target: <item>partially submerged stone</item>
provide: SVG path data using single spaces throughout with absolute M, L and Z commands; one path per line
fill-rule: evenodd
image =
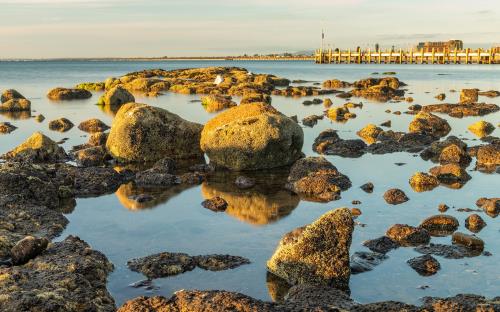
M 206 123 L 202 131 L 200 144 L 202 149 L 215 165 L 228 168 L 232 170 L 254 170 L 274 168 L 291 164 L 302 156 L 303 134 L 302 128 L 293 121 L 269 105 L 253 103 L 234 107 L 222 112 Z
M 100 120 L 95 118 L 91 119 L 89 119 L 81 122 L 78 127 L 80 130 L 91 133 L 102 132 L 108 130 L 110 127 Z
M 79 89 L 83 89 L 89 91 L 103 91 L 105 88 L 105 83 L 103 82 L 85 82 L 76 85 L 75 88 Z
M 139 272 L 150 278 L 158 278 L 176 275 L 193 270 L 196 266 L 195 260 L 187 254 L 183 253 L 177 253 L 164 252 L 141 258 L 133 259 L 128 261 L 127 265 L 132 271 Z
M 476 205 L 481 208 L 489 215 L 493 216 L 497 216 L 500 212 L 500 198 L 488 198 L 482 197 L 484 198 L 480 198 L 476 201 Z
M 70 100 L 87 99 L 91 97 L 92 97 L 92 93 L 89 91 L 84 89 L 74 88 L 54 88 L 48 92 L 47 97 L 52 100 Z
M 479 232 L 487 225 L 485 221 L 477 214 L 471 214 L 466 218 L 465 223 L 465 227 L 471 231 L 472 232 L 477 233 Z
M 448 164 L 434 167 L 429 170 L 430 174 L 438 179 L 440 182 L 450 184 L 450 183 L 459 182 L 464 183 L 471 179 L 470 175 L 466 172 L 464 168 L 459 165 L 455 163 L 450 163 Z
M 477 165 L 480 167 L 492 167 L 493 169 L 500 165 L 500 144 L 490 143 L 491 144 L 481 146 L 478 148 L 476 153 Z
M 418 245 L 427 244 L 430 240 L 430 235 L 428 231 L 422 228 L 416 227 L 411 226 L 406 224 L 395 224 L 386 231 L 386 236 L 402 245 L 407 246 L 414 246 Z
M 111 159 L 106 150 L 103 146 L 93 146 L 86 148 L 82 149 L 74 153 L 74 157 L 79 165 L 87 167 L 104 165 L 106 161 Z
M 438 137 L 442 137 L 447 135 L 451 130 L 450 126 L 446 120 L 432 114 L 425 112 L 419 112 L 412 121 L 409 126 L 409 132 L 420 132 L 433 135 Z
M 443 165 L 450 164 L 458 164 L 461 166 L 467 166 L 471 161 L 471 157 L 467 154 L 465 149 L 455 144 L 452 144 L 442 149 L 441 153 L 439 155 L 439 163 Z
M 49 129 L 54 131 L 63 132 L 69 131 L 75 125 L 68 119 L 63 117 L 55 120 L 50 121 L 48 125 Z
M 217 95 L 209 95 L 201 98 L 201 100 L 202 104 L 206 111 L 210 113 L 219 111 L 238 105 L 234 102 L 233 102 L 231 97 L 229 96 Z
M 17 127 L 8 122 L 0 122 L 0 134 L 8 134 L 17 129 Z
M 408 265 L 414 269 L 417 273 L 424 276 L 428 276 L 436 274 L 437 272 L 441 267 L 439 262 L 435 258 L 430 255 L 426 254 L 426 255 L 421 256 L 410 259 L 407 261 Z
M 128 90 L 121 86 L 116 86 L 109 90 L 99 98 L 98 105 L 113 106 L 119 106 L 124 104 L 131 103 L 135 102 L 135 98 Z
M 459 232 L 455 232 L 452 236 L 452 242 L 455 244 L 461 245 L 469 249 L 481 251 L 483 251 L 484 247 L 484 241 L 478 237 L 474 235 L 471 235 Z
M 426 105 L 422 107 L 422 111 L 427 112 L 445 113 L 452 117 L 460 118 L 468 116 L 481 116 L 496 112 L 500 109 L 499 105 L 493 104 L 480 103 L 464 104 L 452 104 L 445 103 L 439 104 Z
M 430 216 L 421 222 L 419 226 L 427 230 L 431 235 L 436 236 L 443 236 L 451 234 L 458 229 L 459 225 L 458 220 L 454 217 L 450 215 L 439 214 L 439 215 Z
M 106 144 L 109 153 L 116 159 L 122 162 L 139 162 L 156 161 L 165 157 L 170 157 L 178 159 L 195 158 L 200 158 L 204 154 L 200 149 L 199 142 L 202 126 L 199 124 L 187 121 L 178 116 L 166 110 L 144 104 L 130 103 L 120 108 L 113 122 Z
M 349 249 L 351 242 L 354 225 L 349 208 L 340 208 L 335 210 L 328 212 L 311 224 L 286 234 L 281 240 L 275 253 L 267 263 L 267 267 L 270 272 L 284 279 L 290 284 L 302 284 L 325 285 L 341 289 L 348 289 L 350 273 L 349 260 Z
M 322 120 L 325 117 L 322 115 L 311 115 L 302 119 L 302 124 L 308 127 L 312 127 L 316 125 L 318 121 L 318 120 Z
M 203 207 L 216 212 L 223 211 L 227 210 L 228 205 L 227 201 L 220 197 L 217 196 L 210 199 L 208 199 L 202 202 Z
M 367 193 L 372 193 L 374 189 L 374 187 L 373 183 L 369 182 L 366 183 L 360 186 L 361 189 Z
M 25 97 L 15 89 L 8 89 L 3 92 L 0 97 L 0 102 L 3 103 L 13 99 L 25 99 Z
M 400 248 L 400 244 L 390 238 L 386 236 L 381 236 L 381 237 L 374 239 L 368 240 L 363 242 L 363 245 L 371 250 L 371 251 L 379 253 L 385 254 L 394 249 Z
M 212 254 L 214 255 L 207 255 L 195 256 L 194 259 L 197 266 L 203 269 L 213 271 L 218 271 L 230 269 L 233 269 L 242 265 L 251 263 L 249 262 L 251 261 L 246 258 L 238 256 Z
M 495 130 L 495 126 L 487 121 L 482 120 L 470 125 L 468 128 L 468 130 L 475 134 L 477 136 L 481 138 L 486 136 L 490 134 Z
M 373 124 L 369 124 L 357 132 L 357 135 L 364 139 L 365 141 L 366 142 L 370 144 L 375 142 L 380 134 L 384 131 L 380 128 Z
M 426 297 L 422 298 L 423 308 L 427 311 L 441 312 L 456 311 L 471 311 L 480 312 L 486 311 L 491 312 L 500 310 L 500 297 L 492 298 L 494 299 L 489 300 L 482 296 L 470 294 L 460 294 L 453 297 L 444 298 L 430 297 Z
M 286 188 L 310 200 L 325 201 L 329 201 L 339 199 L 340 193 L 348 189 L 351 185 L 349 178 L 338 171 L 337 168 L 323 157 L 306 157 L 295 162 L 290 171 Z
M 396 205 L 401 204 L 409 200 L 409 199 L 403 191 L 399 189 L 390 189 L 385 192 L 383 196 L 385 200 L 388 204 Z
M 475 257 L 481 255 L 481 251 L 470 249 L 466 247 L 459 245 L 451 245 L 437 244 L 431 243 L 428 245 L 423 245 L 415 247 L 414 250 L 422 254 L 430 254 L 446 258 L 447 259 L 461 259 L 467 257 Z
M 389 257 L 384 254 L 376 252 L 365 252 L 367 251 L 359 252 L 359 251 L 352 254 L 350 262 L 351 274 L 357 274 L 373 270 L 375 266 L 379 265 L 383 261 Z
M 460 93 L 460 104 L 468 104 L 477 103 L 478 99 L 478 94 L 479 90 L 477 89 L 462 89 Z
M 417 172 L 410 178 L 409 182 L 413 190 L 417 192 L 421 192 L 428 191 L 433 189 L 439 185 L 439 181 L 435 176 L 431 175 L 421 172 Z
M 25 142 L 3 155 L 2 158 L 10 160 L 19 160 L 37 162 L 58 162 L 66 160 L 67 156 L 63 148 L 58 145 L 51 139 L 40 132 L 36 132 L 25 141 Z

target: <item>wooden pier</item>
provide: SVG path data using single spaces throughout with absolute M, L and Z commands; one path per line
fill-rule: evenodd
M 319 64 L 412 64 L 500 64 L 500 53 L 493 49 L 485 50 L 479 49 L 475 50 L 467 49 L 459 51 L 455 51 L 437 52 L 433 50 L 429 52 L 409 50 L 404 52 L 401 48 L 399 51 L 370 51 L 369 49 L 365 51 L 358 50 L 354 51 L 349 50 L 345 51 L 333 50 L 332 49 L 324 50 L 320 49 L 315 51 L 314 58 L 315 62 Z

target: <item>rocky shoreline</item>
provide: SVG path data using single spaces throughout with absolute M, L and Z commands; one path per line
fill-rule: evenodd
M 365 79 L 351 83 L 334 79 L 325 81 L 322 88 L 314 86 L 290 86 L 290 80 L 272 75 L 251 73 L 241 68 L 214 67 L 205 69 L 165 70 L 146 70 L 99 82 L 80 84 L 74 88 L 56 88 L 47 92 L 48 99 L 61 102 L 92 97 L 94 91 L 104 91 L 98 104 L 117 112 L 110 127 L 98 119 L 89 119 L 77 127 L 90 134 L 88 142 L 67 152 L 43 132 L 36 132 L 23 143 L 0 157 L 0 303 L 3 311 L 116 311 L 115 301 L 106 289 L 106 279 L 114 267 L 104 255 L 77 237 L 70 236 L 59 242 L 52 242 L 69 223 L 64 215 L 76 208 L 75 198 L 100 196 L 118 191 L 132 205 L 146 205 L 158 199 L 147 191 L 158 187 L 175 193 L 206 181 L 203 191 L 208 197 L 203 206 L 213 211 L 230 211 L 239 199 L 234 193 L 259 189 L 259 182 L 245 176 L 244 171 L 284 170 L 286 176 L 280 187 L 290 192 L 286 205 L 296 206 L 299 200 L 326 202 L 338 200 L 352 185 L 351 180 L 324 157 L 303 157 L 304 132 L 297 121 L 283 114 L 271 105 L 271 96 L 289 96 L 334 95 L 342 99 L 363 98 L 379 101 L 413 101 L 405 95 L 405 84 L 394 77 Z M 500 311 L 500 297 L 488 299 L 477 295 L 459 295 L 448 298 L 424 297 L 422 307 L 391 301 L 366 304 L 356 303 L 349 297 L 349 276 L 371 270 L 387 258 L 389 251 L 398 248 L 413 248 L 424 255 L 408 260 L 407 265 L 423 276 L 439 274 L 440 262 L 432 255 L 449 259 L 478 256 L 486 253 L 484 242 L 477 236 L 456 231 L 462 221 L 444 214 L 428 217 L 418 225 L 393 224 L 384 236 L 366 242 L 367 251 L 351 253 L 350 246 L 356 218 L 362 212 L 340 207 L 326 213 L 314 222 L 294 230 L 283 236 L 274 254 L 267 262 L 267 269 L 281 285 L 277 291 L 283 294 L 277 302 L 265 302 L 235 292 L 182 290 L 170 297 L 140 297 L 127 302 L 117 311 L 473 311 Z M 406 132 L 396 132 L 371 124 L 358 131 L 359 139 L 342 139 L 335 130 L 324 130 L 316 139 L 312 148 L 318 154 L 357 158 L 367 153 L 380 154 L 399 152 L 419 153 L 422 159 L 440 164 L 426 172 L 417 172 L 407 181 L 416 192 L 425 192 L 441 185 L 458 189 L 471 179 L 465 169 L 474 159 L 477 170 L 498 172 L 500 165 L 500 139 L 490 136 L 492 124 L 482 123 L 471 125 L 471 129 L 483 138 L 484 144 L 470 148 L 462 139 L 448 135 L 452 127 L 446 120 L 432 113 L 445 113 L 452 117 L 479 116 L 499 111 L 498 105 L 478 103 L 478 96 L 497 96 L 494 92 L 482 93 L 475 89 L 464 89 L 459 104 L 412 105 L 406 113 L 414 116 Z M 144 274 L 149 280 L 178 274 L 198 268 L 215 271 L 233 269 L 252 260 L 234 255 L 191 255 L 166 251 L 162 253 L 129 260 L 130 269 Z M 144 96 L 160 96 L 164 91 L 185 94 L 203 94 L 202 103 L 207 112 L 222 111 L 204 125 L 188 121 L 164 109 L 135 102 L 134 94 Z M 335 108 L 326 99 L 306 104 L 325 104 L 324 114 L 304 119 L 301 124 L 311 127 L 325 117 L 337 122 L 357 118 L 348 108 L 361 108 L 362 104 L 349 103 Z M 31 114 L 30 101 L 15 90 L 6 90 L 1 97 L 0 112 Z M 499 216 L 500 198 L 479 198 L 476 206 L 490 216 Z M 383 196 L 388 204 L 400 204 L 410 200 L 401 190 L 391 189 Z M 234 189 L 228 191 L 216 188 L 219 174 L 235 175 Z M 478 214 L 472 214 L 465 221 L 468 229 L 477 234 L 486 224 Z M 70 120 L 62 118 L 48 122 L 49 130 L 64 132 L 74 126 Z M 450 236 L 450 245 L 431 243 L 432 236 Z M 7 135 L 16 128 L 8 123 L 1 123 L 0 130 Z M 239 106 L 232 100 L 232 96 L 242 97 Z M 375 186 L 367 184 L 362 187 L 368 192 Z M 211 160 L 205 164 L 204 154 Z

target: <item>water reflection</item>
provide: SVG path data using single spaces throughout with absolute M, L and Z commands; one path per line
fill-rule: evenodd
M 120 203 L 126 208 L 133 211 L 156 208 L 155 207 L 165 203 L 171 198 L 192 187 L 197 185 L 181 184 L 163 188 L 150 188 L 138 187 L 132 182 L 129 183 L 122 185 L 115 193 Z
M 285 280 L 269 272 L 267 272 L 266 278 L 266 282 L 268 290 L 269 295 L 274 302 L 283 302 L 287 294 L 291 287 Z
M 239 189 L 234 182 L 239 173 L 217 173 L 209 177 L 208 181 L 204 182 L 201 188 L 202 196 L 207 199 L 217 196 L 224 198 L 228 203 L 227 213 L 239 220 L 255 225 L 263 225 L 275 222 L 291 213 L 298 205 L 300 201 L 300 197 L 284 189 L 289 170 L 283 170 L 279 169 L 265 172 L 245 173 L 245 175 L 255 180 L 256 182 L 255 186 L 249 189 Z
M 121 106 L 119 105 L 97 105 L 101 111 L 107 115 L 112 116 L 110 117 L 115 117 L 118 111 Z
M 31 112 L 29 111 L 14 111 L 10 112 L 0 111 L 0 115 L 8 119 L 13 120 L 23 120 L 31 118 Z

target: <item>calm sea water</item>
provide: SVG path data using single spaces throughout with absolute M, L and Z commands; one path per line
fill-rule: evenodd
M 469 232 L 463 225 L 468 213 L 458 212 L 453 208 L 475 207 L 476 198 L 499 196 L 499 175 L 473 171 L 474 163 L 468 169 L 472 179 L 459 191 L 441 186 L 429 192 L 415 193 L 407 181 L 415 171 L 427 171 L 433 164 L 409 153 L 396 153 L 384 155 L 368 155 L 355 159 L 326 156 L 339 170 L 350 177 L 353 187 L 341 195 L 343 199 L 325 204 L 302 201 L 282 188 L 286 174 L 275 172 L 259 173 L 259 186 L 248 191 L 240 191 L 232 187 L 232 178 L 221 178 L 216 181 L 191 188 L 163 190 L 156 193 L 158 200 L 155 207 L 137 207 L 126 198 L 134 190 L 124 185 L 114 194 L 94 198 L 78 199 L 76 209 L 67 216 L 70 222 L 60 239 L 72 234 L 77 235 L 105 254 L 116 266 L 108 281 L 108 288 L 119 304 L 135 296 L 159 294 L 167 296 L 178 289 L 222 289 L 236 291 L 266 300 L 271 300 L 266 279 L 266 261 L 272 254 L 281 236 L 296 227 L 310 223 L 329 210 L 342 206 L 352 207 L 351 201 L 360 199 L 363 214 L 358 219 L 365 227 L 356 227 L 351 252 L 367 250 L 361 243 L 365 240 L 381 236 L 394 223 L 417 225 L 425 218 L 438 213 L 438 204 L 445 203 L 452 207 L 448 212 L 460 221 L 460 231 Z M 8 135 L 0 135 L 0 153 L 6 152 L 23 141 L 35 131 L 40 130 L 55 140 L 69 138 L 63 146 L 68 150 L 73 146 L 87 141 L 87 135 L 75 127 L 65 134 L 48 130 L 48 121 L 60 117 L 67 117 L 76 125 L 85 119 L 97 117 L 111 125 L 113 115 L 95 106 L 99 93 L 88 100 L 59 103 L 51 102 L 45 96 L 48 90 L 57 86 L 69 87 L 84 81 L 102 81 L 108 77 L 148 68 L 169 69 L 214 66 L 242 66 L 256 73 L 271 73 L 291 79 L 318 81 L 335 78 L 350 81 L 368 77 L 374 72 L 395 71 L 399 79 L 407 83 L 415 104 L 429 104 L 438 102 L 432 97 L 441 92 L 447 93 L 447 102 L 458 102 L 458 93 L 449 93 L 449 89 L 473 88 L 500 90 L 500 67 L 484 65 L 316 65 L 309 62 L 189 62 L 0 62 L 0 89 L 15 88 L 32 101 L 33 115 L 41 113 L 47 118 L 40 124 L 27 116 L 0 115 L 0 121 L 9 121 L 20 128 Z M 352 276 L 350 284 L 353 298 L 360 302 L 395 300 L 417 303 L 422 296 L 450 296 L 460 293 L 476 293 L 490 297 L 500 294 L 500 269 L 499 220 L 480 213 L 488 225 L 478 235 L 486 242 L 486 248 L 494 255 L 452 260 L 438 258 L 443 268 L 433 277 L 421 277 L 406 264 L 407 259 L 420 255 L 411 248 L 400 248 L 389 253 L 389 258 L 370 272 Z M 128 287 L 130 283 L 143 279 L 142 275 L 130 271 L 126 266 L 127 260 L 162 251 L 183 252 L 191 254 L 225 253 L 248 257 L 253 263 L 233 270 L 214 272 L 198 269 L 173 277 L 154 280 L 157 290 L 150 291 Z M 406 131 L 412 116 L 403 114 L 399 116 L 385 113 L 386 109 L 406 111 L 407 103 L 378 103 L 362 100 L 365 106 L 354 110 L 358 117 L 343 124 L 324 119 L 313 128 L 304 128 L 305 137 L 304 154 L 315 155 L 311 147 L 314 139 L 321 131 L 330 128 L 337 129 L 342 138 L 356 138 L 356 132 L 368 123 L 378 123 L 391 119 L 393 131 Z M 203 123 L 215 116 L 204 111 L 200 103 L 189 102 L 200 97 L 167 93 L 157 98 L 137 98 L 137 101 L 165 108 L 189 120 Z M 298 115 L 299 119 L 309 115 L 322 113 L 323 106 L 302 106 L 305 98 L 295 99 L 274 96 L 273 105 L 287 115 Z M 444 116 L 453 128 L 451 134 L 461 137 L 471 146 L 481 143 L 466 127 L 482 118 L 498 125 L 500 112 L 480 118 L 473 117 L 458 119 Z M 232 207 L 225 213 L 214 213 L 201 207 L 201 201 L 218 193 L 229 201 Z M 402 188 L 410 198 L 409 202 L 396 206 L 387 205 L 381 196 L 386 190 L 394 187 Z M 369 181 L 374 182 L 375 190 L 371 195 L 365 193 L 358 187 Z M 450 243 L 451 237 L 432 238 L 432 242 Z M 500 104 L 500 99 L 483 99 L 488 102 Z M 333 98 L 334 104 L 342 105 L 344 100 Z M 424 285 L 430 286 L 425 291 L 418 287 Z M 499 135 L 498 127 L 492 135 Z M 407 165 L 396 166 L 399 161 Z

